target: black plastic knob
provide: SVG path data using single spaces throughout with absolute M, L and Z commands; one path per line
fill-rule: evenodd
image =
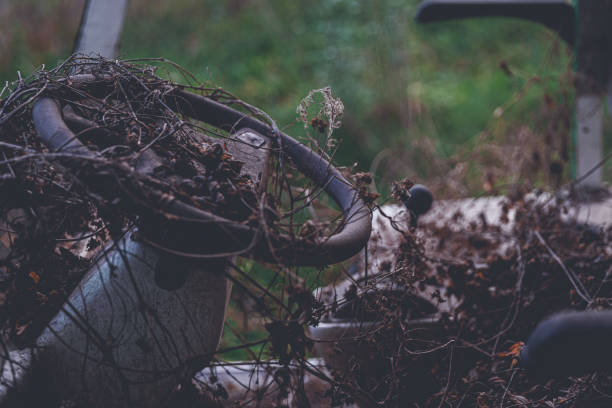
M 417 217 L 426 213 L 431 208 L 433 201 L 433 196 L 429 189 L 424 186 L 420 184 L 416 184 L 409 189 L 410 196 L 404 203 L 409 210 L 414 213 Z

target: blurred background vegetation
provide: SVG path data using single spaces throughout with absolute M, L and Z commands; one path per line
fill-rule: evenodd
M 344 126 L 335 133 L 341 142 L 335 156 L 336 164 L 375 170 L 378 189 L 385 193 L 390 180 L 406 177 L 431 184 L 439 197 L 496 192 L 498 187 L 525 180 L 536 185 L 556 185 L 570 176 L 570 134 L 572 98 L 571 55 L 567 46 L 546 28 L 519 20 L 486 19 L 418 26 L 413 20 L 418 0 L 381 0 L 373 3 L 354 0 L 312 0 L 293 3 L 281 0 L 131 0 L 121 44 L 122 57 L 164 57 L 179 63 L 212 86 L 218 86 L 269 112 L 288 132 L 299 137 L 305 135 L 302 124 L 296 123 L 296 107 L 309 90 L 330 86 L 345 105 Z M 70 54 L 85 0 L 0 0 L 0 76 L 11 81 L 43 64 L 51 66 Z M 606 120 L 606 152 L 611 151 L 610 120 Z M 603 175 L 609 182 L 611 169 L 608 164 Z
M 297 120 L 296 107 L 310 90 L 329 86 L 345 105 L 343 126 L 334 133 L 339 140 L 334 163 L 375 173 L 376 187 L 385 196 L 391 181 L 406 177 L 431 186 L 438 198 L 498 193 L 519 182 L 538 187 L 556 187 L 570 179 L 573 90 L 571 50 L 553 33 L 539 25 L 515 20 L 485 19 L 418 26 L 414 21 L 418 0 L 380 0 L 373 2 L 350 0 L 131 0 L 120 47 L 121 58 L 165 57 L 183 66 L 209 85 L 220 87 L 271 114 L 282 128 L 296 137 L 317 136 Z M 53 66 L 70 54 L 85 0 L 0 0 L 0 77 L 9 82 L 25 76 L 43 64 Z M 236 330 L 225 330 L 224 346 L 257 339 L 262 332 L 249 329 L 248 320 L 232 308 L 228 324 Z M 612 149 L 610 118 L 605 119 L 605 155 Z M 247 261 L 244 267 L 264 277 L 267 271 Z M 603 177 L 609 182 L 612 178 L 612 166 L 606 163 Z M 228 357 L 249 358 L 242 350 Z

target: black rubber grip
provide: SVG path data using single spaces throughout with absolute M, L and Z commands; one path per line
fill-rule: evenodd
M 600 311 L 565 312 L 554 315 L 541 322 L 532 333 L 520 355 L 520 363 L 522 367 L 528 370 L 530 375 L 540 379 L 559 377 L 575 376 L 598 370 L 610 371 L 612 367 L 612 310 Z

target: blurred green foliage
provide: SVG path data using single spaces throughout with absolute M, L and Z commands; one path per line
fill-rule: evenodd
M 491 124 L 493 112 L 512 98 L 532 78 L 537 76 L 541 80 L 504 114 L 505 120 L 537 127 L 539 106 L 544 92 L 558 100 L 566 87 L 562 80 L 570 62 L 568 49 L 553 33 L 535 24 L 513 20 L 490 19 L 443 23 L 419 26 L 413 21 L 417 0 L 383 0 L 376 2 L 338 0 L 291 2 L 279 0 L 147 0 L 131 0 L 121 44 L 121 55 L 125 57 L 166 57 L 184 66 L 199 78 L 227 90 L 270 113 L 282 126 L 296 123 L 295 108 L 309 90 L 329 85 L 345 104 L 344 127 L 335 133 L 343 141 L 336 155 L 336 162 L 346 165 L 358 162 L 360 168 L 368 170 L 374 156 L 385 148 L 407 149 L 410 141 L 424 137 L 432 139 L 439 155 L 449 157 L 459 148 L 469 148 L 476 143 L 477 136 Z M 83 2 L 75 0 L 22 1 L 4 5 L 11 31 L 3 40 L 4 47 L 10 42 L 10 53 L 4 52 L 0 72 L 3 78 L 14 79 L 17 69 L 24 75 L 43 62 L 51 66 L 69 53 Z M 500 69 L 500 62 L 509 68 L 511 76 Z M 303 135 L 299 125 L 291 133 Z

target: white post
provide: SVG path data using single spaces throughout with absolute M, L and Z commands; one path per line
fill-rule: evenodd
M 610 80 L 609 81 L 607 87 L 607 100 L 608 110 L 608 114 L 612 116 L 612 71 L 609 75 Z
M 612 15 L 612 0 L 577 0 L 576 4 L 577 20 L 576 32 L 577 36 L 575 53 L 577 68 L 575 80 L 576 88 L 576 144 L 575 148 L 576 156 L 576 178 L 582 180 L 580 185 L 589 189 L 602 188 L 603 174 L 602 168 L 596 168 L 601 162 L 603 158 L 603 134 L 602 130 L 603 110 L 602 104 L 605 91 L 610 88 L 610 64 L 612 60 L 612 32 L 609 28 Z
M 590 94 L 578 94 L 576 98 L 576 118 L 577 122 L 576 159 L 576 178 L 580 179 L 593 169 L 602 159 L 602 121 L 603 119 L 602 96 L 592 93 Z M 579 184 L 588 188 L 596 188 L 601 186 L 602 180 L 602 167 L 596 169 Z
M 75 46 L 75 52 L 92 55 L 99 55 L 108 58 L 113 58 L 116 56 L 126 8 L 127 4 L 127 0 L 88 0 L 86 4 Z

